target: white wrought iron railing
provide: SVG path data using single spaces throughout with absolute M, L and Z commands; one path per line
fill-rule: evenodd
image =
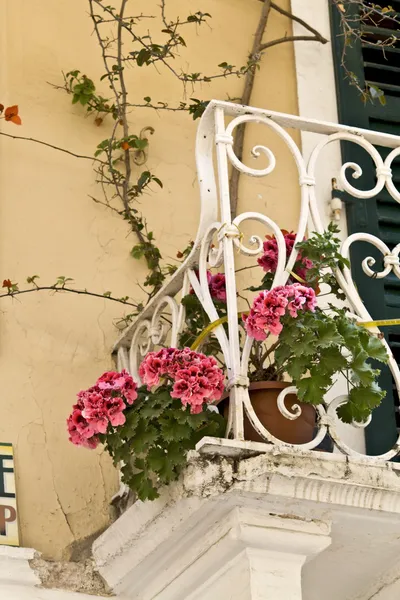
M 196 157 L 201 203 L 200 220 L 196 238 L 192 251 L 180 268 L 147 305 L 134 323 L 127 327 L 115 345 L 119 368 L 125 368 L 139 381 L 138 367 L 142 358 L 155 347 L 163 344 L 168 336 L 168 345 L 176 348 L 185 320 L 185 310 L 179 300 L 192 288 L 212 323 L 220 317 L 210 294 L 206 270 L 223 264 L 226 281 L 228 328 L 219 325 L 213 332 L 220 345 L 227 371 L 230 400 L 227 435 L 237 440 L 243 440 L 244 411 L 254 428 L 266 442 L 282 446 L 292 446 L 274 437 L 260 422 L 254 411 L 249 398 L 247 373 L 252 339 L 247 337 L 242 351 L 240 346 L 235 265 L 238 254 L 256 256 L 263 251 L 263 239 L 257 235 L 251 235 L 248 247 L 242 242 L 241 225 L 247 221 L 260 223 L 276 236 L 279 252 L 278 265 L 273 285 L 284 285 L 296 260 L 296 249 L 287 258 L 284 239 L 279 226 L 268 216 L 259 212 L 243 212 L 232 220 L 229 193 L 229 165 L 246 175 L 259 178 L 268 176 L 275 168 L 276 160 L 272 151 L 264 145 L 255 145 L 252 150 L 253 156 L 265 155 L 269 165 L 262 169 L 249 168 L 233 152 L 233 132 L 240 124 L 253 123 L 265 126 L 279 137 L 290 151 L 297 167 L 301 197 L 296 242 L 303 240 L 307 226 L 311 224 L 311 229 L 322 234 L 324 227 L 318 208 L 316 193 L 316 175 L 321 153 L 328 144 L 346 141 L 362 147 L 372 159 L 376 170 L 376 183 L 372 190 L 361 190 L 351 185 L 347 177 L 347 169 L 352 169 L 352 177 L 357 179 L 363 172 L 357 163 L 344 163 L 336 177 L 341 188 L 355 198 L 364 199 L 372 198 L 385 187 L 393 199 L 400 203 L 400 193 L 393 184 L 391 166 L 394 159 L 400 155 L 400 137 L 375 131 L 365 130 L 219 101 L 211 101 L 203 115 L 197 132 Z M 349 236 L 342 244 L 341 254 L 349 259 L 350 248 L 355 241 L 363 241 L 373 245 L 382 253 L 384 268 L 379 272 L 371 270 L 376 260 L 367 256 L 362 263 L 363 270 L 369 277 L 382 278 L 392 272 L 400 278 L 399 254 L 400 244 L 391 249 L 378 237 L 365 233 L 357 233 Z M 296 446 L 305 449 L 317 448 L 328 432 L 340 452 L 353 456 L 359 454 L 348 446 L 338 433 L 336 409 L 347 400 L 347 396 L 341 395 L 329 402 L 316 407 L 318 414 L 318 432 L 312 441 Z M 349 309 L 361 321 L 372 321 L 359 295 L 349 268 L 335 274 L 339 284 L 347 298 Z M 288 132 L 287 128 L 321 134 L 307 161 L 297 144 Z M 290 411 L 285 404 L 285 397 L 297 391 L 293 386 L 283 389 L 278 398 L 278 409 L 287 419 L 295 420 L 302 410 L 294 405 Z M 382 340 L 389 354 L 389 366 L 400 393 L 400 371 L 388 345 Z M 400 436 L 393 448 L 376 458 L 389 460 L 400 452 Z M 392 148 L 384 161 L 375 146 Z M 161 317 L 167 310 L 171 326 Z

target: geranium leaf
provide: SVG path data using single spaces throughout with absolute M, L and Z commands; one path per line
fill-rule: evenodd
M 326 348 L 321 356 L 318 368 L 322 374 L 332 374 L 341 370 L 347 368 L 348 364 L 347 360 L 342 354 L 339 348 L 334 346 L 329 346 L 331 347 Z
M 377 338 L 371 335 L 368 335 L 360 341 L 366 353 L 372 358 L 381 362 L 387 363 L 388 357 L 387 352 L 381 341 Z
M 344 341 L 337 328 L 334 322 L 320 322 L 318 329 L 318 346 L 322 347 L 326 347 L 335 344 L 343 344 Z
M 352 379 L 355 383 L 359 383 L 364 386 L 368 386 L 374 382 L 378 372 L 371 367 L 366 361 L 368 358 L 368 354 L 364 351 L 360 351 L 353 359 L 350 364 L 350 368 L 352 372 Z
M 299 399 L 305 402 L 313 404 L 317 404 L 321 403 L 327 388 L 331 382 L 331 378 L 325 375 L 314 373 L 309 377 L 303 378 L 296 382 L 296 386 L 298 391 L 298 395 Z

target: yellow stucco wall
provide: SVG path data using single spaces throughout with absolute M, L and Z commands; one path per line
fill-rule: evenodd
M 22 544 L 42 551 L 47 558 L 69 558 L 72 544 L 105 528 L 109 521 L 109 500 L 117 488 L 117 475 L 102 448 L 92 451 L 76 448 L 66 440 L 65 421 L 78 390 L 92 384 L 96 377 L 111 366 L 110 349 L 117 335 L 112 320 L 122 315 L 121 307 L 100 299 L 39 293 L 0 301 L 0 441 L 14 443 Z M 88 198 L 98 193 L 89 161 L 80 160 L 30 142 L 0 138 L 0 277 L 23 283 L 27 275 L 40 274 L 42 284 L 53 283 L 59 274 L 73 277 L 78 287 L 141 298 L 137 284 L 145 275 L 145 268 L 128 255 L 135 241 L 122 220 Z M 110 120 L 99 130 L 65 94 L 50 87 L 47 82 L 61 83 L 61 70 L 79 69 L 95 79 L 104 72 L 84 0 L 16 0 L 2 2 L 0 23 L 1 49 L 0 100 L 5 105 L 18 103 L 23 121 L 22 128 L 0 121 L 2 132 L 36 138 L 91 156 L 97 143 L 108 136 Z M 195 235 L 199 202 L 196 182 L 194 142 L 197 123 L 185 114 L 156 114 L 150 110 L 131 113 L 136 132 L 148 125 L 155 127 L 148 164 L 164 183 L 164 189 L 142 198 L 142 205 L 165 257 L 172 257 Z M 213 15 L 210 25 L 186 30 L 187 49 L 181 62 L 193 71 L 212 72 L 222 60 L 238 65 L 245 63 L 262 6 L 258 0 L 168 0 L 169 17 L 200 9 Z M 298 207 L 295 169 L 286 152 L 277 144 L 278 167 L 267 181 L 249 181 L 241 196 L 240 208 L 264 210 L 286 228 L 295 227 Z M 257 75 L 252 104 L 284 112 L 297 113 L 293 49 L 290 43 L 269 50 Z M 181 85 L 165 70 L 133 69 L 128 82 L 134 99 L 140 101 L 145 95 L 175 103 L 183 98 Z M 203 86 L 187 96 L 224 98 L 240 96 L 243 81 L 233 78 Z M 268 37 L 280 37 L 291 30 L 288 19 L 273 13 L 270 20 Z M 133 13 L 158 11 L 158 0 L 131 3 Z M 289 9 L 289 0 L 279 0 L 281 5 Z

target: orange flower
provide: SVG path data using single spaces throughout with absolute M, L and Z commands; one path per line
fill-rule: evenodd
M 127 150 L 129 150 L 130 146 L 128 142 L 124 141 L 121 145 L 121 148 L 126 151 Z
M 10 288 L 12 287 L 12 283 L 10 279 L 7 279 L 3 281 L 2 287 L 5 288 Z
M 6 121 L 10 121 L 14 123 L 14 124 L 21 125 L 22 122 L 20 117 L 18 114 L 18 105 L 14 105 L 5 109 L 5 113 L 4 113 Z

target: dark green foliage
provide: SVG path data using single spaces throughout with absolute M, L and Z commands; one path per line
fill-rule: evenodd
M 187 450 L 193 449 L 198 441 L 206 435 L 221 437 L 225 434 L 225 421 L 220 414 L 209 411 L 205 406 L 202 413 L 195 415 L 190 414 L 189 408 L 184 409 L 180 400 L 171 398 L 168 388 L 165 385 L 150 393 L 144 385 L 138 391 L 138 396 L 133 405 L 125 409 L 126 422 L 123 426 L 114 428 L 110 425 L 106 434 L 99 436 L 116 465 L 123 460 L 122 474 L 123 480 L 138 496 L 142 500 L 158 498 L 158 487 L 176 480 L 186 463 Z
M 338 413 L 341 419 L 346 422 L 366 420 L 372 409 L 378 405 L 385 394 L 375 382 L 380 372 L 369 365 L 368 359 L 374 359 L 383 362 L 387 362 L 387 354 L 380 341 L 364 328 L 349 320 L 344 309 L 339 309 L 331 305 L 328 312 L 316 309 L 315 313 L 300 311 L 296 319 L 286 316 L 282 319 L 283 329 L 279 338 L 280 342 L 275 354 L 276 366 L 289 374 L 298 390 L 300 400 L 313 404 L 322 404 L 325 395 L 333 383 L 335 374 L 342 372 L 347 379 L 349 388 L 349 403 L 339 408 Z

